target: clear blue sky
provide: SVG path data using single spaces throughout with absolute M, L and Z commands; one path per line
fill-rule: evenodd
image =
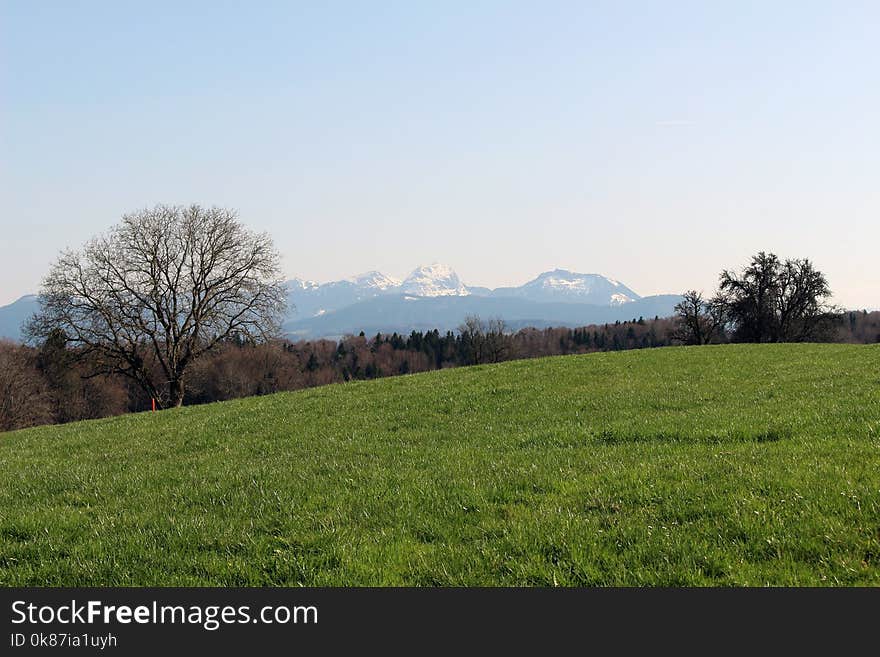
M 422 262 L 445 261 L 469 284 L 518 284 L 557 266 L 619 278 L 641 294 L 714 288 L 720 268 L 741 266 L 758 249 L 811 259 L 828 275 L 839 304 L 880 307 L 880 2 L 314 2 L 310 3 L 4 2 L 0 16 L 0 304 L 33 290 L 60 248 L 77 245 L 116 222 L 124 212 L 160 203 L 206 203 L 236 208 L 249 226 L 273 233 L 289 274 L 327 281 L 374 268 L 398 277 Z

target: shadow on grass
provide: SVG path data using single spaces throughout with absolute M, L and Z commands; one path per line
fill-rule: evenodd
M 641 431 L 625 429 L 605 429 L 583 433 L 559 433 L 533 434 L 518 441 L 517 445 L 519 449 L 578 448 L 593 445 L 617 445 L 650 444 L 713 445 L 763 443 L 773 443 L 793 437 L 789 429 L 770 428 L 751 430 L 736 430 L 719 433 L 702 434 L 668 431 Z
M 738 443 L 771 443 L 790 438 L 792 433 L 786 429 L 761 429 L 753 431 L 743 430 L 727 432 L 719 434 L 690 434 L 671 432 L 640 432 L 608 430 L 604 430 L 590 437 L 589 443 L 611 445 L 618 444 L 649 443 L 684 444 L 704 444 L 708 445 Z

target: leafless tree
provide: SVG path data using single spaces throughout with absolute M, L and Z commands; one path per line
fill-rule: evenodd
M 480 364 L 484 362 L 484 337 L 486 329 L 484 322 L 477 315 L 468 315 L 458 329 L 459 335 L 464 347 L 463 351 L 468 355 L 471 364 Z
M 488 321 L 487 329 L 485 335 L 485 348 L 486 356 L 489 362 L 497 363 L 507 359 L 511 350 L 512 337 L 508 328 L 503 319 L 499 318 L 493 318 Z
M 503 361 L 510 351 L 511 343 L 511 337 L 504 321 L 499 318 L 492 318 L 487 324 L 477 315 L 466 316 L 464 323 L 459 326 L 458 330 L 461 338 L 470 354 L 470 358 L 473 364 L 493 363 Z
M 284 287 L 279 275 L 279 256 L 269 235 L 248 231 L 232 210 L 195 206 L 161 206 L 125 215 L 117 226 L 88 242 L 81 251 L 64 251 L 44 279 L 40 297 L 41 309 L 27 327 L 31 340 L 43 340 L 59 329 L 71 347 L 95 365 L 95 373 L 119 373 L 132 379 L 163 407 L 183 404 L 187 370 L 193 362 L 228 339 L 259 342 L 276 334 L 284 311 Z
M 724 326 L 725 317 L 723 304 L 717 299 L 708 301 L 704 299 L 701 293 L 695 290 L 688 290 L 683 295 L 681 302 L 675 306 L 676 318 L 676 323 L 671 335 L 673 340 L 688 345 L 699 345 L 708 344 L 714 339 L 720 336 Z

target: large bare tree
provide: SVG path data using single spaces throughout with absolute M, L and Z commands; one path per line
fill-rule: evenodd
M 269 236 L 248 231 L 232 210 L 195 206 L 161 206 L 125 215 L 117 226 L 88 242 L 81 251 L 64 251 L 44 279 L 40 297 L 41 309 L 27 327 L 32 340 L 46 339 L 54 331 L 62 331 L 69 345 L 95 365 L 95 373 L 120 373 L 134 380 L 163 407 L 183 404 L 186 373 L 192 363 L 228 338 L 260 342 L 276 334 L 283 316 L 285 295 L 279 267 L 280 258 Z

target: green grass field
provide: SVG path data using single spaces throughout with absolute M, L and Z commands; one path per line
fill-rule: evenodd
M 210 405 L 0 435 L 0 585 L 880 585 L 880 346 L 755 345 L 647 350 L 522 361 L 340 385 Z

